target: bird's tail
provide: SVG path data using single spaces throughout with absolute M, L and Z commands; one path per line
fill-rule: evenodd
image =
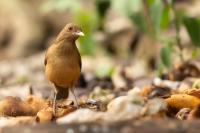
M 58 86 L 55 85 L 57 91 L 57 95 L 56 100 L 65 99 L 67 99 L 69 94 L 69 88 L 65 88 Z

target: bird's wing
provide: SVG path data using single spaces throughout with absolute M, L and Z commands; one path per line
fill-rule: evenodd
M 81 70 L 82 67 L 82 63 L 80 53 L 78 51 L 79 58 L 78 56 L 79 62 L 79 66 Z
M 50 55 L 52 48 L 53 45 L 51 45 L 47 50 L 45 54 L 44 64 L 46 67 L 47 63 L 48 57 L 50 57 Z

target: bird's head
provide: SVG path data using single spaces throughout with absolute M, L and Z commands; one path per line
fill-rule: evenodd
M 84 36 L 84 33 L 83 33 L 81 28 L 78 26 L 72 23 L 70 23 L 66 25 L 59 35 L 59 37 L 64 39 L 64 38 L 68 40 L 75 41 L 77 40 L 79 36 Z

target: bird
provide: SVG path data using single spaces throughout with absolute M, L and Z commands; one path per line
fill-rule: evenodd
M 47 78 L 54 86 L 53 110 L 53 114 L 56 115 L 56 101 L 62 99 L 67 99 L 70 91 L 73 95 L 75 99 L 76 104 L 78 107 L 78 104 L 76 96 L 74 92 L 75 86 L 76 83 L 80 76 L 82 65 L 81 57 L 75 42 L 80 36 L 84 36 L 84 33 L 83 33 L 81 28 L 77 25 L 72 23 L 69 23 L 65 25 L 65 26 L 58 35 L 53 44 L 49 46 L 49 47 L 46 52 L 45 57 L 44 63 L 45 67 L 45 74 Z

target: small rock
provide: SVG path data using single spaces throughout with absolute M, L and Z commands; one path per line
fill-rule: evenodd
M 35 122 L 35 117 L 29 116 L 21 116 L 19 117 L 0 117 L 0 127 L 3 128 L 1 127 L 15 126 L 21 124 L 19 125 L 26 124 L 34 124 Z
M 99 120 L 101 120 L 104 116 L 102 115 L 105 115 L 101 112 L 96 112 L 89 109 L 80 109 L 72 113 L 70 113 L 70 114 L 60 118 L 58 118 L 56 122 L 59 124 L 72 123 L 76 123 L 91 122 L 99 122 Z
M 149 100 L 146 105 L 147 108 L 146 115 L 154 115 L 158 113 L 163 112 L 167 110 L 167 105 L 165 101 L 164 100 L 164 99 L 159 98 L 156 98 Z
M 121 96 L 119 97 L 118 97 L 114 99 L 109 103 L 107 107 L 108 109 L 107 113 L 111 116 L 113 116 L 115 117 L 112 117 L 112 121 L 114 121 L 125 120 L 134 118 L 139 117 L 141 113 L 140 113 L 142 109 L 145 102 L 143 98 L 138 96 L 133 96 L 135 97 L 129 96 Z

